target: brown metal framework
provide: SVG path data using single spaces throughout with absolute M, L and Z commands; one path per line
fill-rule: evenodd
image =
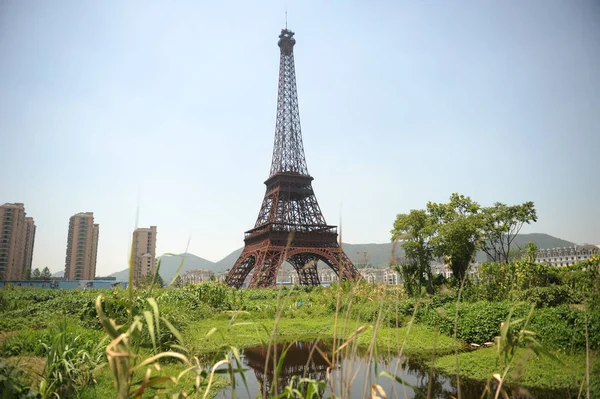
M 274 286 L 279 268 L 285 260 L 292 265 L 298 274 L 300 283 L 304 285 L 316 285 L 320 284 L 317 268 L 318 261 L 322 261 L 335 271 L 340 279 L 357 278 L 358 274 L 353 264 L 340 247 L 337 240 L 337 227 L 326 224 L 311 185 L 313 178 L 309 175 L 302 142 L 294 65 L 293 48 L 295 44 L 294 33 L 284 28 L 279 36 L 280 62 L 276 128 L 270 177 L 265 181 L 266 191 L 254 228 L 245 233 L 245 248 L 227 276 L 227 285 L 241 288 L 248 274 L 254 269 L 249 285 L 253 288 Z

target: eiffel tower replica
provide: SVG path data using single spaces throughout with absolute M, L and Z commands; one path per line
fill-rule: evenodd
M 253 273 L 248 288 L 275 287 L 278 272 L 283 262 L 288 261 L 298 274 L 299 283 L 303 285 L 319 285 L 320 281 L 316 264 L 321 261 L 328 265 L 338 276 L 341 280 L 358 278 L 358 272 L 337 241 L 337 228 L 326 223 L 319 206 L 311 184 L 313 178 L 309 175 L 303 148 L 298 105 L 293 50 L 295 44 L 294 33 L 286 28 L 282 30 L 279 36 L 280 60 L 276 128 L 272 162 L 269 178 L 265 181 L 266 191 L 259 214 L 253 229 L 245 232 L 245 248 L 228 274 L 226 281 L 229 286 L 241 288 L 251 270 Z

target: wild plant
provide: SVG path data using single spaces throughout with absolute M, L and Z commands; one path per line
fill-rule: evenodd
M 532 306 L 527 317 L 518 319 L 512 319 L 512 309 L 509 313 L 508 318 L 500 325 L 500 334 L 497 338 L 497 363 L 504 366 L 503 372 L 493 374 L 494 379 L 498 382 L 494 397 L 496 399 L 502 394 L 507 395 L 503 387 L 509 373 L 515 364 L 520 365 L 520 361 L 522 361 L 527 352 L 532 352 L 539 356 L 546 356 L 560 363 L 560 360 L 539 342 L 535 338 L 536 333 L 527 329 L 534 312 L 534 306 Z M 522 347 L 526 347 L 526 352 L 517 357 L 517 350 Z
M 45 397 L 70 397 L 85 387 L 94 383 L 94 373 L 104 365 L 103 352 L 105 340 L 97 344 L 92 342 L 84 342 L 81 336 L 75 334 L 66 321 L 61 321 L 55 330 L 50 344 L 42 343 L 46 353 L 46 363 L 43 378 L 40 384 L 40 392 Z
M 116 397 L 120 399 L 141 398 L 145 391 L 149 389 L 162 387 L 166 382 L 177 386 L 179 392 L 175 394 L 174 398 L 201 397 L 206 398 L 217 374 L 226 374 L 231 376 L 242 371 L 241 362 L 237 351 L 233 351 L 233 357 L 226 353 L 223 359 L 217 362 L 208 370 L 202 366 L 197 356 L 191 356 L 189 351 L 183 344 L 183 339 L 179 331 L 165 318 L 160 316 L 158 305 L 151 297 L 148 301 L 152 308 L 152 312 L 146 310 L 142 316 L 134 316 L 131 323 L 127 326 L 120 326 L 104 314 L 102 307 L 103 297 L 99 295 L 96 301 L 96 308 L 102 325 L 111 341 L 106 348 L 106 356 L 113 379 L 116 391 Z M 185 368 L 176 376 L 152 376 L 156 372 L 160 372 L 160 361 L 169 359 L 179 361 Z M 165 324 L 178 341 L 171 346 L 171 350 L 163 351 L 158 347 L 161 335 L 160 326 L 161 322 Z M 153 349 L 152 353 L 148 354 L 138 351 L 139 347 L 135 345 L 135 335 L 146 329 L 151 338 Z M 194 382 L 191 387 L 186 387 L 183 378 L 189 374 L 193 374 Z M 143 375 L 142 381 L 135 379 L 139 372 Z M 215 332 L 211 330 L 210 334 Z
M 38 399 L 40 399 L 41 395 L 31 387 L 23 371 L 16 366 L 9 365 L 2 359 L 0 359 L 0 392 L 2 398 Z

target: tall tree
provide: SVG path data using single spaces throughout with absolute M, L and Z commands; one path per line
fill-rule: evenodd
M 41 272 L 40 272 L 39 268 L 35 268 L 32 273 L 32 275 L 31 275 L 33 280 L 39 280 L 41 276 Z
M 490 207 L 482 209 L 483 222 L 482 229 L 482 245 L 481 249 L 486 253 L 491 261 L 505 263 L 509 261 L 511 257 L 511 245 L 525 223 L 537 222 L 537 215 L 533 202 L 526 202 L 520 205 L 509 206 L 499 202 Z
M 183 281 L 181 276 L 179 274 L 175 279 L 172 285 L 173 285 L 174 288 L 182 288 L 183 286 Z
M 48 267 L 44 267 L 44 268 L 41 273 L 40 279 L 45 280 L 50 280 L 52 277 L 52 275 Z
M 409 294 L 419 293 L 424 285 L 429 293 L 433 292 L 431 265 L 433 258 L 433 249 L 430 244 L 431 239 L 435 230 L 434 221 L 430 214 L 423 210 L 412 210 L 407 214 L 401 214 L 397 215 L 392 231 L 392 241 L 405 241 L 401 244 L 408 262 L 400 266 L 397 271 L 401 273 L 406 288 Z
M 460 281 L 464 278 L 477 249 L 481 234 L 481 222 L 480 205 L 466 196 L 453 193 L 448 203 L 444 204 L 429 202 L 427 206 L 427 211 L 435 221 L 437 230 L 431 241 L 435 255 L 446 259 L 455 277 Z

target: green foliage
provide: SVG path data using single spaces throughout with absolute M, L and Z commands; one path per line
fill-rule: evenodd
M 427 203 L 427 210 L 435 219 L 438 226 L 436 234 L 432 241 L 435 256 L 446 258 L 455 278 L 461 281 L 465 278 L 468 268 L 479 244 L 481 220 L 479 213 L 480 209 L 479 204 L 473 201 L 468 197 L 453 193 L 448 204 L 439 204 L 431 202 Z
M 136 283 L 139 288 L 148 289 L 152 287 L 155 288 L 161 288 L 164 286 L 164 282 L 160 274 L 156 273 L 157 274 L 150 274 L 143 277 Z
M 41 398 L 41 395 L 31 388 L 24 374 L 24 372 L 16 367 L 8 365 L 3 359 L 0 359 L 0 391 L 2 399 L 36 399 Z
M 103 339 L 98 343 L 84 339 L 75 333 L 74 329 L 67 322 L 61 322 L 51 333 L 51 338 L 48 344 L 44 342 L 41 343 L 46 353 L 47 360 L 43 379 L 40 385 L 40 391 L 44 397 L 50 397 L 54 395 L 58 397 L 70 397 L 84 388 L 94 383 L 93 374 L 103 363 L 103 354 L 104 350 Z
M 590 379 L 590 385 L 591 399 L 596 399 L 600 398 L 600 358 L 594 362 L 591 368 Z
M 583 295 L 568 286 L 558 285 L 553 284 L 545 287 L 532 287 L 527 289 L 515 291 L 513 296 L 516 300 L 533 304 L 537 307 L 554 307 L 565 304 L 577 304 L 583 302 Z
M 505 320 L 510 311 L 511 303 L 507 302 L 476 302 L 474 303 L 461 303 L 459 307 L 457 337 L 469 343 L 473 343 L 482 344 L 486 342 L 493 341 L 499 330 L 501 322 Z M 454 332 L 454 320 L 456 312 L 456 306 L 455 302 L 450 302 L 442 306 L 435 308 L 431 306 L 424 307 L 422 311 L 418 313 L 417 320 L 423 322 L 432 327 L 438 326 L 440 332 L 449 336 L 453 336 Z M 523 307 L 518 308 L 522 311 Z
M 512 244 L 524 224 L 537 221 L 537 215 L 533 202 L 527 202 L 520 205 L 508 206 L 502 203 L 495 203 L 492 207 L 483 208 L 469 197 L 453 192 L 448 203 L 428 203 L 425 210 L 411 210 L 409 214 L 401 214 L 396 217 L 392 231 L 392 240 L 406 240 L 402 245 L 410 262 L 399 269 L 405 277 L 405 284 L 410 292 L 415 291 L 419 292 L 424 274 L 431 281 L 429 265 L 434 256 L 444 259 L 450 267 L 456 280 L 459 282 L 463 280 L 477 250 L 482 249 L 493 261 L 506 264 L 513 254 Z M 533 262 L 536 248 L 529 247 L 529 261 Z M 428 292 L 432 293 L 432 284 L 427 284 Z
M 41 276 L 41 272 L 40 272 L 39 268 L 35 268 L 32 273 L 31 276 L 32 279 L 35 280 L 39 280 Z
M 562 284 L 570 287 L 584 296 L 589 304 L 595 304 L 600 303 L 600 254 L 596 254 L 595 256 L 585 262 L 583 262 L 559 268 L 558 273 Z
M 558 267 L 530 262 L 530 259 L 522 259 L 504 263 L 498 263 L 486 262 L 480 267 L 478 279 L 480 284 L 476 286 L 468 287 L 465 293 L 465 300 L 502 300 L 511 299 L 531 301 L 538 306 L 554 306 L 564 303 L 570 303 L 574 304 L 586 302 L 591 304 L 600 302 L 600 278 L 599 273 L 600 257 L 598 256 L 587 261 L 565 267 Z
M 433 248 L 430 242 L 435 230 L 435 226 L 434 219 L 426 212 L 422 210 L 411 210 L 409 214 L 399 214 L 395 220 L 393 229 L 391 232 L 393 241 L 403 240 L 402 246 L 405 252 L 408 262 L 397 267 L 397 271 L 401 274 L 405 287 L 409 295 L 418 295 L 421 291 L 421 287 L 426 287 L 429 293 L 433 293 L 432 274 L 430 265 L 433 259 Z
M 40 278 L 42 280 L 50 280 L 52 277 L 52 275 L 48 267 L 44 267 L 44 268 L 41 273 Z
M 514 240 L 524 224 L 537 221 L 537 214 L 533 202 L 526 202 L 520 205 L 509 206 L 499 202 L 490 207 L 482 209 L 482 243 L 481 248 L 493 261 L 501 263 L 508 262 L 511 258 L 512 251 L 511 247 Z
M 482 264 L 479 270 L 479 280 L 483 287 L 478 294 L 482 296 L 478 299 L 495 300 L 505 300 L 511 298 L 511 292 L 525 290 L 531 287 L 542 287 L 547 285 L 560 283 L 560 277 L 557 268 L 530 262 L 527 260 L 518 260 L 505 263 L 497 263 L 487 262 Z
M 565 351 L 569 350 L 585 350 L 585 342 L 584 323 L 585 317 L 584 310 L 562 305 L 563 306 L 535 309 L 532 313 L 530 324 L 531 329 L 537 333 L 537 340 L 548 347 Z M 457 337 L 469 343 L 481 344 L 487 342 L 493 341 L 498 333 L 500 324 L 506 319 L 512 308 L 512 315 L 517 318 L 524 318 L 528 313 L 530 304 L 505 301 L 497 302 L 480 301 L 472 303 L 460 303 L 458 317 Z M 441 306 L 438 299 L 422 307 L 417 316 L 417 320 L 432 327 L 438 327 L 441 333 L 452 336 L 454 332 L 454 319 L 456 312 L 456 303 L 449 301 Z M 600 348 L 600 310 L 594 309 L 588 311 L 590 348 L 595 349 Z
M 148 369 L 155 388 L 167 386 L 179 392 L 172 383 L 179 373 L 191 368 L 179 383 L 188 395 L 206 389 L 211 370 L 199 371 L 193 355 L 206 350 L 218 350 L 233 343 L 241 347 L 269 342 L 277 319 L 277 339 L 329 337 L 346 337 L 360 325 L 374 326 L 356 339 L 359 345 L 369 345 L 372 340 L 393 351 L 400 350 L 405 334 L 410 330 L 404 351 L 411 354 L 449 353 L 454 347 L 453 335 L 456 310 L 457 290 L 440 286 L 437 294 L 410 298 L 401 286 L 389 286 L 347 281 L 327 287 L 288 287 L 279 289 L 239 290 L 217 283 L 175 289 L 137 288 L 130 293 L 123 290 L 48 290 L 17 288 L 11 291 L 0 290 L 0 324 L 4 331 L 20 330 L 13 336 L 8 335 L 0 347 L 0 356 L 48 356 L 64 320 L 68 321 L 70 336 L 55 351 L 74 365 L 84 354 L 78 355 L 79 350 L 92 354 L 102 335 L 99 326 L 112 338 L 114 351 L 126 350 L 131 356 L 128 377 L 123 380 L 130 394 L 139 389 Z M 467 284 L 463 292 L 458 314 L 457 336 L 462 342 L 477 343 L 493 341 L 513 308 L 511 320 L 528 317 L 532 302 L 536 306 L 529 320 L 527 330 L 535 331 L 534 340 L 566 357 L 585 351 L 585 317 L 587 312 L 590 348 L 600 349 L 600 312 L 591 300 L 597 281 L 597 264 L 588 263 L 576 267 L 555 269 L 530 263 L 525 259 L 501 265 L 489 263 L 480 283 L 474 281 Z M 52 366 L 56 372 L 47 374 L 44 392 L 66 390 L 58 384 L 50 385 L 57 375 L 65 375 L 76 367 L 86 379 L 94 369 L 71 366 L 62 369 Z M 98 391 L 114 398 L 112 379 L 121 378 L 105 370 L 103 376 L 112 382 Z M 225 367 L 235 371 L 238 367 L 234 358 L 214 360 L 226 360 Z M 125 362 L 117 356 L 113 356 L 113 368 Z M 502 294 L 506 301 L 495 301 L 495 294 Z M 100 293 L 106 298 L 98 303 L 94 298 Z M 522 339 L 516 350 L 517 355 L 526 342 Z M 515 334 L 526 328 L 519 324 L 514 330 Z M 194 382 L 198 375 L 202 382 L 199 389 Z M 159 393 L 147 387 L 146 395 Z M 499 282 L 506 286 L 500 290 L 495 288 Z M 417 308 L 415 324 L 410 321 Z M 303 392 L 300 385 L 289 387 Z M 176 366 L 165 373 L 165 366 Z M 337 312 L 338 324 L 333 326 Z M 576 307 L 567 304 L 582 303 Z M 160 355 L 169 352 L 177 355 Z M 524 301 L 516 304 L 510 300 Z

